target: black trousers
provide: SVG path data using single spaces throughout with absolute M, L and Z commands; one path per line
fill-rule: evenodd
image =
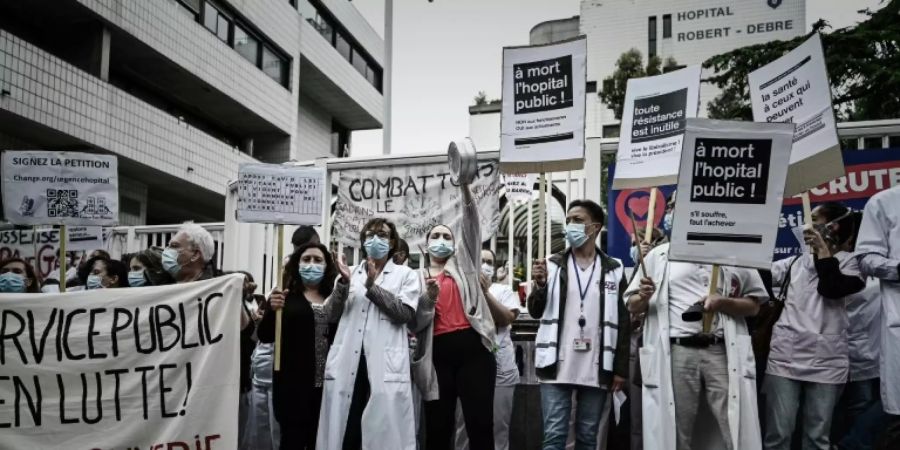
M 371 390 L 369 383 L 365 355 L 363 354 L 360 359 L 354 385 L 354 390 L 352 396 L 342 448 L 344 450 L 358 450 L 362 448 L 361 418 L 370 396 Z
M 480 336 L 472 328 L 434 336 L 432 356 L 439 384 L 439 399 L 425 403 L 427 450 L 452 450 L 455 432 L 455 412 L 458 398 L 461 404 L 467 433 L 470 443 L 470 450 L 494 450 L 493 421 L 493 404 L 496 373 L 496 363 L 494 355 L 482 345 Z

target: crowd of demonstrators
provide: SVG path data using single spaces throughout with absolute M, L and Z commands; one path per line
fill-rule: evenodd
M 646 243 L 640 230 L 632 238 L 631 265 L 638 266 L 630 273 L 597 245 L 606 216 L 600 206 L 588 200 L 572 200 L 566 214 L 566 250 L 534 262 L 526 310 L 503 279 L 495 253 L 484 249 L 472 195 L 464 185 L 461 227 L 456 233 L 445 225 L 436 225 L 426 234 L 427 252 L 417 271 L 408 267 L 409 247 L 388 219 L 372 217 L 359 234 L 365 258 L 353 268 L 321 243 L 314 227 L 299 227 L 292 237 L 293 251 L 284 261 L 283 287 L 263 296 L 250 272 L 237 271 L 244 277 L 240 316 L 239 449 L 509 449 L 513 408 L 525 408 L 513 399 L 520 375 L 510 331 L 520 312 L 539 321 L 534 358 L 540 391 L 543 449 L 563 449 L 571 441 L 578 450 L 597 449 L 614 393 L 625 390 L 630 401 L 626 432 L 609 436 L 609 448 L 654 449 L 760 449 L 887 450 L 900 446 L 900 186 L 872 196 L 862 214 L 837 203 L 824 203 L 812 210 L 812 225 L 803 231 L 804 253 L 774 262 L 768 272 L 721 266 L 718 292 L 710 294 L 712 266 L 668 260 L 672 194 L 663 224 Z M 205 280 L 221 275 L 214 263 L 215 241 L 203 227 L 186 222 L 164 248 L 152 247 L 115 259 L 102 249 L 90 252 L 64 274 L 68 290 L 139 288 Z M 25 259 L 0 260 L 0 294 L 40 295 L 59 291 L 59 271 L 43 279 Z M 280 371 L 273 371 L 276 311 L 283 311 Z M 762 307 L 771 313 L 771 322 L 754 319 Z M 710 314 L 712 327 L 705 333 L 700 318 Z M 756 349 L 756 336 L 765 336 L 765 350 Z

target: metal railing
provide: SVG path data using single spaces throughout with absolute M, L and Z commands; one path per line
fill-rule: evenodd
M 113 258 L 120 258 L 124 255 L 137 252 L 153 246 L 166 247 L 179 228 L 180 224 L 174 225 L 132 226 L 122 226 L 114 227 L 110 230 L 106 243 L 107 250 Z M 223 267 L 225 242 L 224 234 L 225 224 L 221 222 L 217 223 L 203 223 L 197 224 L 208 230 L 213 237 L 215 248 L 214 259 L 218 268 Z

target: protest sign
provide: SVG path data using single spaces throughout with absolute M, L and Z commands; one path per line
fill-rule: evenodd
M 612 186 L 616 189 L 631 189 L 651 187 L 675 183 L 678 173 L 682 143 L 686 120 L 697 116 L 699 104 L 700 66 L 692 66 L 662 75 L 628 80 L 616 160 L 618 169 Z
M 60 248 L 60 229 L 46 229 L 40 230 L 22 229 L 20 230 L 6 230 L 0 231 L 0 260 L 11 258 L 20 258 L 31 264 L 41 279 L 45 279 L 55 270 L 59 268 L 60 262 L 57 257 L 57 253 Z M 74 251 L 68 250 L 67 267 L 75 267 L 80 263 L 85 261 L 85 255 L 83 251 Z
M 535 183 L 537 180 L 536 174 L 520 174 L 502 174 L 502 181 L 505 191 L 507 200 L 511 202 L 520 204 L 529 202 L 532 198 Z
M 105 249 L 105 240 L 103 227 L 97 226 L 75 226 L 67 228 L 67 251 L 91 251 L 97 249 Z
M 797 194 L 844 174 L 831 98 L 830 85 L 827 74 L 820 35 L 815 33 L 811 38 L 787 54 L 771 63 L 750 73 L 748 78 L 749 82 L 754 120 L 758 122 L 791 122 L 796 124 L 793 147 L 785 192 L 787 196 Z
M 118 195 L 117 160 L 115 156 L 72 152 L 27 151 L 4 151 L 2 158 L 2 183 L 4 214 L 9 222 L 22 225 L 115 225 L 118 220 Z
M 320 226 L 322 220 L 323 194 L 325 182 L 324 168 L 305 168 L 287 165 L 269 164 L 240 164 L 238 182 L 237 221 L 245 222 Z
M 774 247 L 794 128 L 793 124 L 737 122 L 700 119 L 688 119 L 678 183 L 669 260 L 761 268 L 769 268 Z
M 92 290 L 66 294 L 1 294 L 0 331 L 0 425 L 3 429 L 0 449 L 114 449 L 137 448 L 184 449 L 237 449 L 239 318 L 243 276 L 234 275 L 201 282 L 146 288 Z
M 572 40 L 546 45 L 519 47 L 507 47 L 503 49 L 503 77 L 501 121 L 501 167 L 504 172 L 544 172 L 582 169 L 584 162 L 584 146 L 586 66 L 586 38 L 582 36 Z
M 411 248 L 426 244 L 425 234 L 435 225 L 445 224 L 458 234 L 461 216 L 460 191 L 445 163 L 381 167 L 373 169 L 340 171 L 338 198 L 333 219 L 333 235 L 343 246 L 360 247 L 360 232 L 365 224 L 374 217 L 385 218 L 394 223 L 401 238 L 405 239 Z M 497 161 L 483 161 L 478 163 L 477 177 L 470 187 L 478 206 L 481 223 L 482 239 L 487 239 L 495 233 L 499 224 L 497 197 L 500 187 Z

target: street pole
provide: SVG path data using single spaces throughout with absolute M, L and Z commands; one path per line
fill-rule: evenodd
M 392 64 L 393 42 L 393 0 L 385 0 L 384 36 L 385 54 L 382 81 L 383 88 L 382 92 L 383 96 L 383 155 L 391 155 L 391 115 L 392 93 Z

